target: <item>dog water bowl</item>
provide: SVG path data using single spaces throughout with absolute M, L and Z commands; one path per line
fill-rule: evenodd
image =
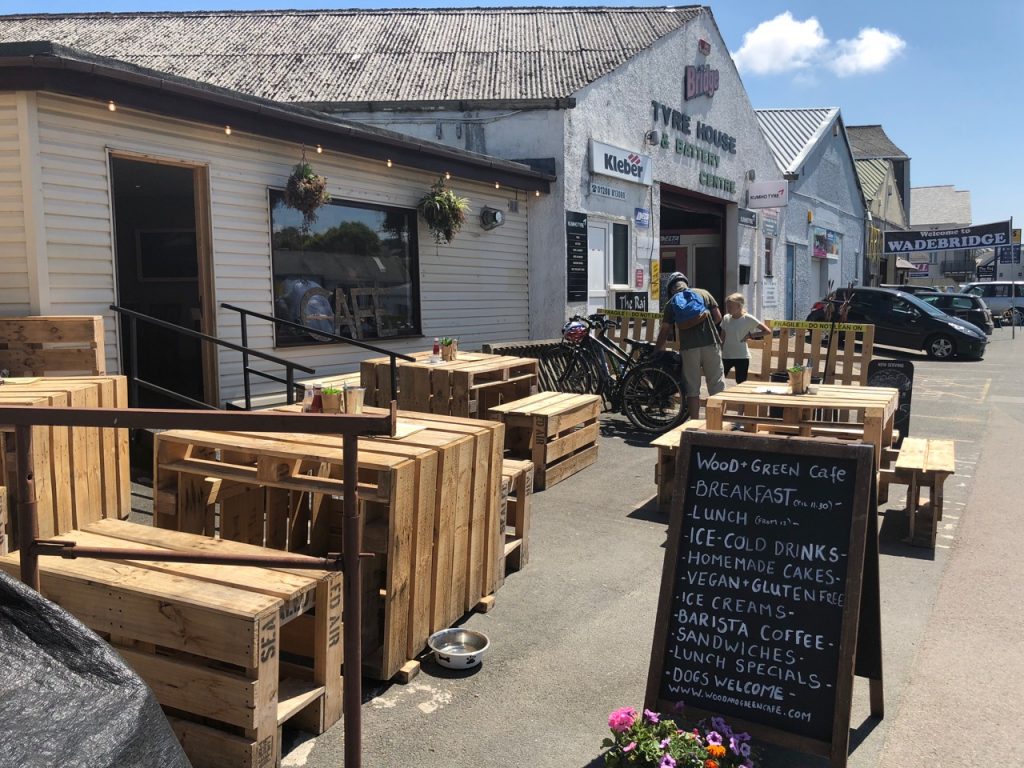
M 435 633 L 428 638 L 427 645 L 434 653 L 437 662 L 443 666 L 454 669 L 467 669 L 479 664 L 482 656 L 489 646 L 489 641 L 486 635 L 477 631 L 461 628 L 450 628 Z

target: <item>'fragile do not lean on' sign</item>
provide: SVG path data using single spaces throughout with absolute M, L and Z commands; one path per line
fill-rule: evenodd
M 775 743 L 834 758 L 836 765 L 845 764 L 856 638 L 873 461 L 871 446 L 723 433 L 684 432 L 678 452 L 676 482 L 647 692 L 646 706 L 668 713 L 678 701 L 685 704 L 688 718 L 715 713 L 725 716 L 739 729 Z

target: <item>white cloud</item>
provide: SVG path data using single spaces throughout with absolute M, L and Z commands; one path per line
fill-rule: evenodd
M 801 21 L 794 18 L 791 12 L 787 11 L 763 22 L 744 34 L 741 48 L 731 55 L 740 71 L 761 75 L 795 72 L 803 74 L 826 68 L 841 77 L 881 71 L 906 48 L 906 42 L 894 33 L 872 27 L 862 28 L 855 39 L 841 39 L 834 43 L 829 40 L 818 20 L 813 16 Z
M 852 40 L 839 40 L 837 44 L 838 55 L 827 64 L 839 77 L 882 71 L 906 46 L 906 42 L 893 33 L 869 27 L 860 30 L 857 37 Z
M 732 54 L 738 69 L 756 74 L 774 74 L 807 68 L 815 61 L 828 41 L 818 20 L 812 17 L 804 21 L 798 21 L 787 11 L 772 19 L 762 22 L 752 30 L 744 34 L 743 43 L 739 50 Z

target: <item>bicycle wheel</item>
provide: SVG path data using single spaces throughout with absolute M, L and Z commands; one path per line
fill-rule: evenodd
M 591 393 L 593 389 L 593 373 L 589 364 L 579 349 L 563 345 L 550 348 L 541 356 L 542 386 L 562 392 L 582 394 Z
M 622 410 L 632 423 L 639 428 L 651 432 L 662 432 L 677 426 L 687 418 L 686 400 L 682 384 L 678 376 L 657 365 L 641 365 L 627 374 L 622 386 Z

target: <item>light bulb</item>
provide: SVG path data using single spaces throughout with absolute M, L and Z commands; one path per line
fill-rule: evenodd
M 318 144 L 316 148 L 316 150 L 318 154 L 322 154 L 323 150 L 321 145 Z
M 224 129 L 224 131 L 226 135 L 230 135 L 232 134 L 232 130 L 230 126 L 231 125 L 226 125 Z
M 446 171 L 445 174 L 445 178 L 446 180 L 450 180 L 451 178 L 451 173 Z
M 386 162 L 387 167 L 390 168 L 393 166 L 392 160 L 389 157 Z
M 540 189 L 535 191 L 535 196 L 538 197 L 542 196 L 541 195 Z
M 108 110 L 114 113 L 117 109 L 117 107 L 114 101 L 110 100 L 108 103 Z
M 500 189 L 500 184 L 499 182 L 495 182 L 495 189 Z

